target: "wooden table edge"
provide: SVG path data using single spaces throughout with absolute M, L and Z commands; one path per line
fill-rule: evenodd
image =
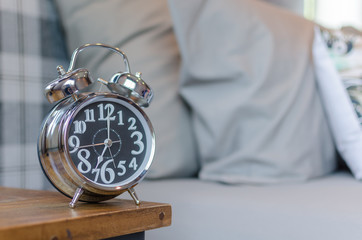
M 25 197 L 17 201 L 13 202 L 6 201 L 6 197 L 0 197 L 0 216 L 7 216 L 11 219 L 11 212 L 19 216 L 12 216 L 19 218 L 18 224 L 4 224 L 6 221 L 0 219 L 0 239 L 97 239 L 106 238 L 135 233 L 162 227 L 166 227 L 171 225 L 172 213 L 171 205 L 164 203 L 142 202 L 140 206 L 136 206 L 131 200 L 114 199 L 109 201 L 98 204 L 80 203 L 78 207 L 74 209 L 68 208 L 69 199 L 56 192 L 39 191 L 4 188 L 0 187 L 0 191 L 6 190 L 8 193 L 14 191 L 18 192 L 23 192 Z M 64 216 L 49 220 L 47 216 L 44 221 L 39 221 L 40 215 L 49 210 L 50 214 L 58 215 L 64 211 Z M 39 216 L 34 215 L 32 219 L 25 215 L 33 212 L 32 207 L 35 212 L 39 211 Z M 44 206 L 47 197 L 52 201 L 49 206 Z M 45 194 L 46 196 L 38 196 L 39 194 Z M 33 199 L 31 193 L 35 193 Z

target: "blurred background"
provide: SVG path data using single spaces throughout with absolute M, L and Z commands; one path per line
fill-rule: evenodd
M 338 0 L 333 1 L 323 0 L 304 0 L 303 5 L 304 5 L 303 10 L 304 9 L 303 13 L 305 17 L 318 23 L 328 28 L 334 28 L 332 29 L 340 28 L 344 26 L 352 26 L 358 29 L 362 29 L 362 1 L 358 0 L 350 0 L 346 1 Z
M 57 11 L 51 3 L 53 1 L 46 1 L 47 4 L 43 4 L 39 1 L 24 1 L 19 0 L 15 1 L 0 0 L 0 24 L 2 36 L 0 44 L 1 55 L 0 78 L 0 157 L 0 182 L 1 186 L 41 189 L 50 187 L 48 181 L 44 178 L 38 162 L 36 150 L 36 139 L 42 118 L 50 106 L 44 99 L 41 88 L 49 81 L 57 77 L 55 66 L 59 64 L 67 65 L 66 47 L 60 38 L 55 38 L 56 35 L 62 32 L 57 16 Z M 332 1 L 324 0 L 269 0 L 267 1 L 288 9 L 329 29 L 337 30 L 345 26 L 350 26 L 349 30 L 359 35 L 362 28 L 362 0 L 336 0 Z M 20 35 L 33 41 L 43 40 L 43 46 L 33 45 L 26 41 L 21 42 L 13 41 Z M 21 61 L 13 54 L 14 52 L 31 53 Z M 38 52 L 45 58 L 41 60 L 33 57 L 33 52 Z M 12 13 L 20 10 L 25 12 L 25 17 Z M 17 69 L 12 62 L 20 62 L 21 69 Z M 59 46 L 56 48 L 46 48 L 46 44 Z M 40 18 L 35 21 L 32 17 L 40 14 Z M 30 31 L 35 25 L 38 32 Z M 11 122 L 12 118 L 21 120 Z M 357 61 L 361 58 L 358 51 Z M 49 52 L 43 52 L 45 48 Z M 24 81 L 26 76 L 28 82 Z

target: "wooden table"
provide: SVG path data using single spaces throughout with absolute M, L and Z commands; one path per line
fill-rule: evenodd
M 100 239 L 118 237 L 117 239 L 143 239 L 145 230 L 153 229 L 171 225 L 171 206 L 167 204 L 143 202 L 137 207 L 132 200 L 115 199 L 100 203 L 93 204 L 87 203 L 79 203 L 75 209 L 68 208 L 70 199 L 57 192 L 41 191 L 8 188 L 0 187 L 0 239 L 45 239 L 50 240 L 73 239 Z

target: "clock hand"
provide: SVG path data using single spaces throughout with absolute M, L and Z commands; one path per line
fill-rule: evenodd
M 85 148 L 89 147 L 96 146 L 104 145 L 105 143 L 104 142 L 102 143 L 91 144 L 87 145 L 79 146 L 78 149 L 81 148 Z M 120 140 L 116 140 L 118 141 L 111 141 L 114 143 L 118 143 L 122 141 Z
M 110 108 L 108 108 L 108 112 L 107 123 L 107 136 L 109 140 L 110 138 Z
M 98 156 L 97 160 L 97 164 L 95 168 L 96 169 L 97 169 L 99 164 L 103 161 L 103 156 L 105 152 L 108 147 L 106 144 L 103 150 L 101 155 L 99 156 Z
M 110 153 L 110 155 L 113 161 L 114 166 L 116 169 L 116 167 L 113 155 L 112 154 L 111 150 L 109 146 L 107 146 Z
M 89 147 L 96 146 L 104 145 L 106 143 L 102 142 L 104 143 L 100 143 L 85 145 L 77 147 L 79 148 L 85 148 Z

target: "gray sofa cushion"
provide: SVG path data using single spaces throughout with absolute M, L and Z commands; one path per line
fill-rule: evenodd
M 201 170 L 199 175 L 201 179 L 232 183 L 270 183 L 286 181 L 300 181 L 330 173 L 335 167 L 335 150 L 328 124 L 316 85 L 312 57 L 312 48 L 314 36 L 314 24 L 292 13 L 261 1 L 249 0 L 206 1 L 198 0 L 188 0 L 184 1 L 170 0 L 169 4 L 183 61 L 181 73 L 181 93 L 191 107 L 193 124 L 200 152 Z
M 143 79 L 153 88 L 155 96 L 149 108 L 145 110 L 154 126 L 156 137 L 156 151 L 154 160 L 147 177 L 151 178 L 184 177 L 193 175 L 198 171 L 197 153 L 188 110 L 179 94 L 179 76 L 180 58 L 177 43 L 173 31 L 166 0 L 157 0 L 148 5 L 142 0 L 125 1 L 115 0 L 102 1 L 72 0 L 57 0 L 59 12 L 65 29 L 69 53 L 82 44 L 99 42 L 120 48 L 127 54 L 133 73 L 139 71 L 143 73 Z M 107 79 L 119 71 L 124 71 L 124 67 L 118 56 L 115 57 L 107 51 L 89 51 L 78 60 L 79 66 L 86 67 L 95 79 L 99 77 Z
M 170 227 L 146 232 L 146 238 L 150 240 L 170 239 L 175 240 L 218 240 L 222 239 L 233 240 L 245 239 L 250 240 L 281 239 L 306 240 L 318 240 L 323 239 L 336 240 L 345 239 L 352 240 L 361 238 L 362 232 L 360 225 L 362 221 L 362 184 L 354 179 L 349 173 L 341 172 L 301 184 L 285 184 L 265 186 L 249 186 L 243 185 L 233 186 L 191 179 L 182 179 L 162 181 L 143 181 L 136 189 L 140 198 L 144 200 L 171 203 L 173 212 L 172 223 Z M 124 197 L 128 195 L 120 195 Z

